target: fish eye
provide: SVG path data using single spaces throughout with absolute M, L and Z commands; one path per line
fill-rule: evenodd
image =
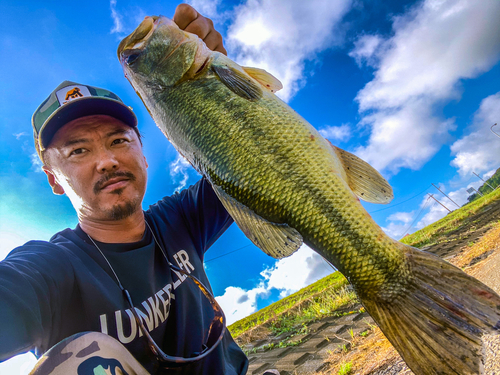
M 122 52 L 122 60 L 125 64 L 130 65 L 134 64 L 139 56 L 141 55 L 142 51 L 141 49 L 133 48 L 132 49 L 128 49 Z
M 125 60 L 128 65 L 130 65 L 134 63 L 138 57 L 139 55 L 139 53 L 134 53 L 130 55 L 125 59 Z

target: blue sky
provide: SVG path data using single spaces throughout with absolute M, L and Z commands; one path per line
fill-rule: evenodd
M 212 18 L 223 37 L 230 57 L 241 65 L 262 67 L 278 77 L 285 86 L 278 95 L 336 145 L 360 156 L 379 170 L 393 186 L 395 198 L 388 206 L 364 204 L 367 210 L 388 234 L 398 239 L 444 216 L 448 211 L 427 198 L 431 192 L 449 209 L 455 206 L 430 185 L 437 184 L 459 204 L 466 202 L 468 186 L 479 187 L 480 181 L 472 172 L 488 177 L 499 167 L 500 139 L 490 132 L 491 125 L 500 121 L 500 2 L 496 0 L 373 1 L 369 0 L 257 0 L 223 1 L 193 0 L 192 4 L 203 14 Z M 69 200 L 52 194 L 35 154 L 30 121 L 34 110 L 61 81 L 68 80 L 106 88 L 118 94 L 136 112 L 144 137 L 144 151 L 149 163 L 149 179 L 144 207 L 182 187 L 196 182 L 199 176 L 178 157 L 176 151 L 161 134 L 124 76 L 116 57 L 116 49 L 120 40 L 134 29 L 146 15 L 173 15 L 177 2 L 111 0 L 79 2 L 4 2 L 0 4 L 1 45 L 0 138 L 0 260 L 12 249 L 31 239 L 48 239 L 57 231 L 76 225 L 77 219 Z M 278 261 L 267 256 L 249 242 L 234 224 L 206 254 L 206 268 L 215 294 L 225 309 L 229 321 L 234 321 L 328 274 L 331 270 L 311 249 L 303 248 L 291 257 Z M 0 373 L 25 373 L 32 361 L 23 357 L 1 365 Z

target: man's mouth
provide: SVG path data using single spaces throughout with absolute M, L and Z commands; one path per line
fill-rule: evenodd
M 135 176 L 130 172 L 124 172 L 118 171 L 105 176 L 98 181 L 94 186 L 94 193 L 97 194 L 104 190 L 111 191 L 117 189 L 124 188 L 128 182 L 136 180 Z
M 120 178 L 113 179 L 107 182 L 101 189 L 102 190 L 110 190 L 124 187 L 129 180 L 128 178 L 122 178 L 124 177 Z

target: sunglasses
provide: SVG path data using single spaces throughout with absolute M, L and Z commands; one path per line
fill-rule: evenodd
M 209 355 L 219 344 L 222 340 L 226 326 L 224 313 L 219 305 L 213 296 L 200 280 L 174 265 L 169 262 L 170 268 L 190 278 L 199 288 L 205 297 L 209 300 L 214 312 L 214 317 L 205 336 L 206 338 L 200 348 L 200 352 L 194 352 L 192 357 L 187 357 L 171 356 L 163 352 L 162 350 L 154 340 L 144 325 L 143 321 L 139 316 L 136 311 L 130 295 L 126 289 L 122 287 L 122 291 L 130 307 L 130 309 L 141 331 L 148 341 L 149 346 L 158 361 L 165 367 L 177 367 L 198 361 Z

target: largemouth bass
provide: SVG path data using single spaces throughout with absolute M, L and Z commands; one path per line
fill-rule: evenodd
M 415 374 L 478 374 L 483 372 L 482 335 L 500 331 L 500 297 L 488 287 L 438 257 L 398 242 L 387 236 L 365 211 L 358 198 L 373 202 L 386 203 L 392 199 L 392 190 L 382 176 L 369 165 L 354 155 L 330 144 L 308 123 L 273 93 L 281 85 L 273 76 L 259 69 L 241 67 L 221 53 L 210 51 L 198 37 L 180 30 L 174 22 L 164 17 L 147 17 L 136 30 L 119 44 L 118 55 L 126 76 L 145 104 L 157 125 L 175 147 L 212 185 L 217 195 L 242 231 L 263 251 L 276 258 L 287 257 L 305 243 L 334 265 L 352 284 L 362 303 Z

